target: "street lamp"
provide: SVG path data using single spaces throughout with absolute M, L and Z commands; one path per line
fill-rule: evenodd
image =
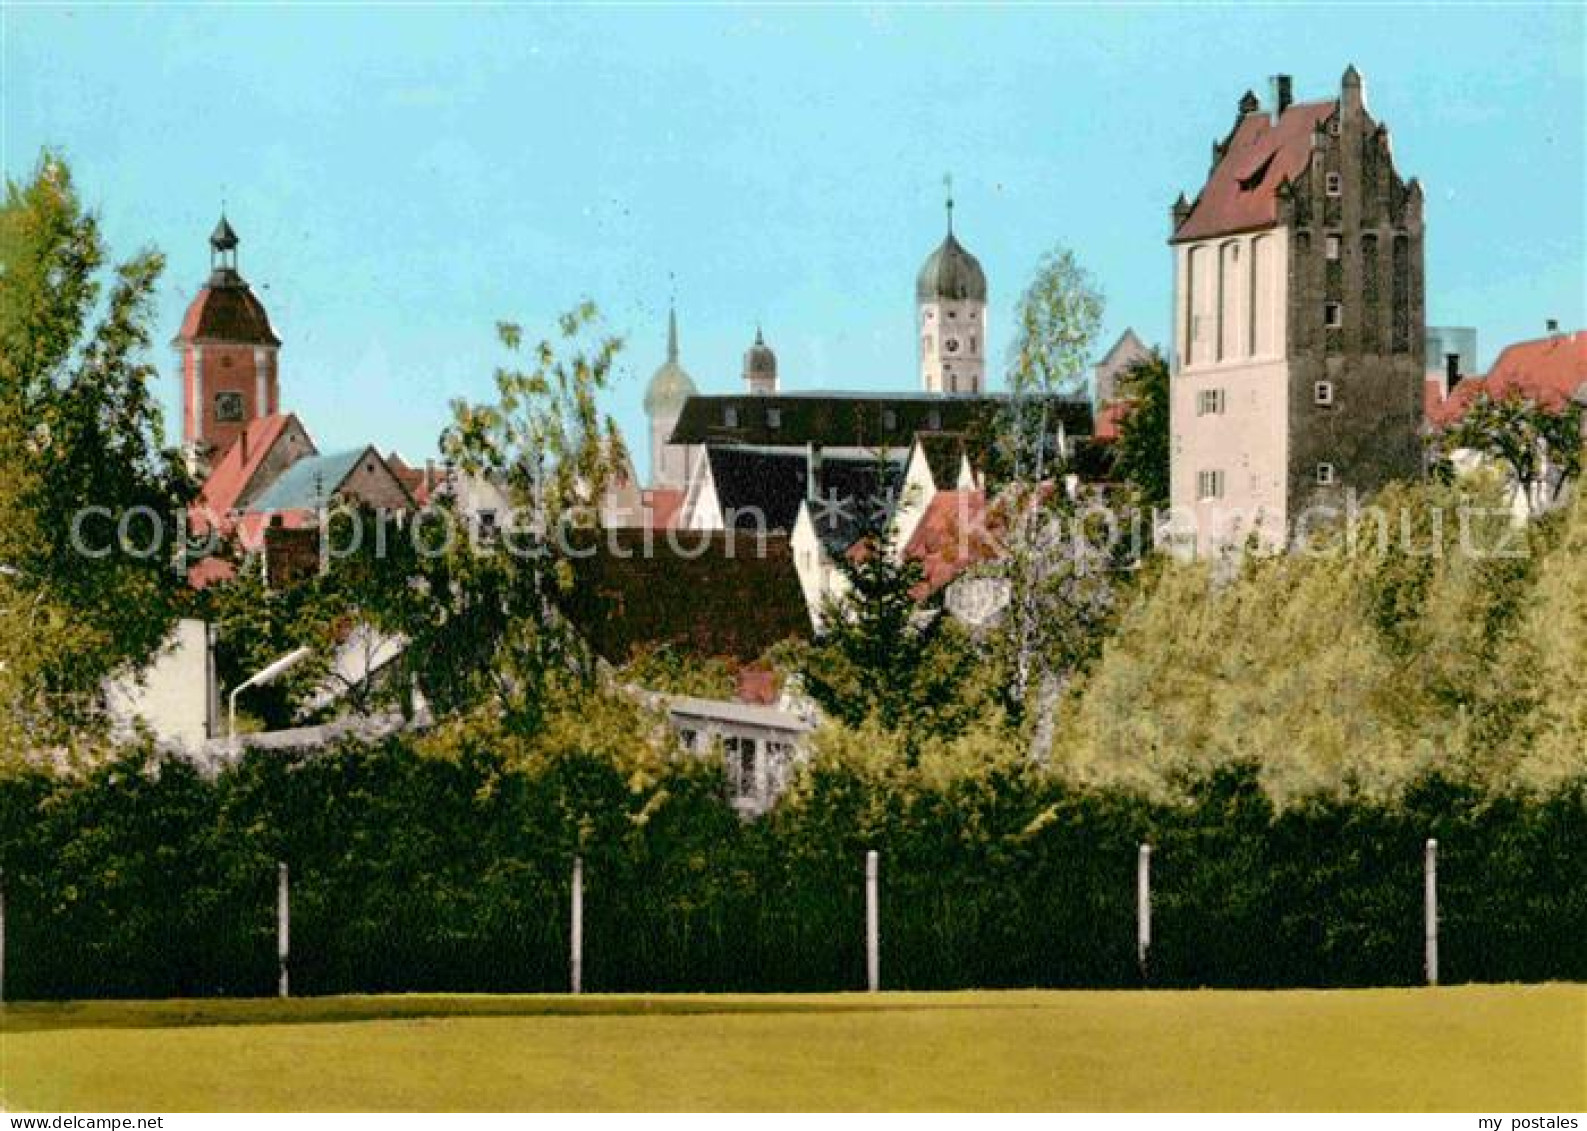
M 237 697 L 240 693 L 250 688 L 263 686 L 272 682 L 308 657 L 312 651 L 311 647 L 300 647 L 278 659 L 233 689 L 229 694 L 228 733 L 233 749 L 237 749 L 236 712 Z

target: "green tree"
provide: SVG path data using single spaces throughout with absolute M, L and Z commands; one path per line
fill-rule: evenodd
M 179 520 L 194 490 L 175 453 L 164 449 L 160 412 L 151 385 L 156 371 L 146 358 L 152 300 L 164 258 L 149 249 L 118 265 L 104 278 L 106 252 L 95 216 L 83 209 L 64 160 L 46 152 L 27 183 L 8 182 L 0 220 L 0 485 L 0 607 L 5 617 L 0 649 L 6 683 L 4 704 L 38 733 L 49 724 L 68 724 L 94 714 L 103 677 L 124 664 L 145 662 L 164 640 L 185 593 Z
M 1474 450 L 1501 463 L 1512 475 L 1527 504 L 1528 514 L 1537 514 L 1557 501 L 1566 484 L 1580 477 L 1583 457 L 1583 407 L 1570 401 L 1553 408 L 1515 389 L 1496 399 L 1485 390 L 1477 394 L 1461 418 L 1443 433 L 1441 446 L 1446 456 L 1460 449 Z
M 1041 259 L 1034 278 L 1019 299 L 1008 379 L 1011 393 L 1000 445 L 1011 474 L 999 503 L 1006 517 L 1005 550 L 999 571 L 1008 584 L 1009 600 L 1000 624 L 999 643 L 1010 682 L 1006 699 L 1016 716 L 1025 711 L 1034 692 L 1051 684 L 1052 665 L 1043 653 L 1043 623 L 1067 615 L 1051 603 L 1069 599 L 1070 587 L 1054 584 L 1055 571 L 1067 571 L 1054 538 L 1053 506 L 1060 506 L 1069 451 L 1056 419 L 1058 395 L 1077 393 L 1082 386 L 1100 326 L 1105 301 L 1093 279 L 1070 250 L 1056 247 Z
M 1155 351 L 1151 355 L 1132 364 L 1120 375 L 1119 392 L 1128 407 L 1120 422 L 1114 465 L 1115 476 L 1135 489 L 1140 503 L 1146 507 L 1167 507 L 1170 494 L 1170 390 L 1169 369 L 1161 354 Z
M 549 687 L 567 677 L 586 684 L 595 672 L 589 650 L 558 609 L 574 582 L 566 552 L 598 526 L 601 497 L 626 458 L 615 423 L 600 411 L 598 397 L 609 385 L 623 340 L 604 331 L 595 304 L 586 302 L 558 319 L 558 335 L 526 348 L 520 326 L 503 323 L 498 328 L 499 341 L 515 358 L 527 354 L 528 364 L 498 368 L 494 404 L 453 403 L 453 423 L 442 438 L 443 450 L 462 475 L 485 478 L 506 487 L 514 513 L 498 539 L 452 538 L 445 554 L 427 555 L 426 573 L 415 588 L 422 599 L 421 616 L 415 618 L 413 647 L 426 694 L 440 710 L 456 709 L 490 699 L 516 724 L 532 729 L 543 713 Z
M 890 521 L 866 520 L 859 538 L 837 564 L 847 586 L 823 604 L 820 627 L 812 643 L 796 651 L 794 663 L 805 691 L 830 716 L 852 728 L 871 723 L 898 737 L 907 758 L 913 759 L 925 739 L 954 737 L 983 710 L 975 654 L 966 636 L 935 600 L 921 603 L 917 592 L 925 577 L 921 563 L 898 554 Z

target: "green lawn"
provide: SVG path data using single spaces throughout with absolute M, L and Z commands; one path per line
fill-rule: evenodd
M 451 1110 L 578 1109 L 1347 1109 L 1542 1112 L 1587 1109 L 1587 987 L 1551 985 L 1402 990 L 1247 992 L 1026 992 L 758 997 L 397 997 L 253 1001 L 96 1003 L 9 1006 L 0 1038 L 0 1095 L 12 1110 L 125 1111 L 342 1109 Z

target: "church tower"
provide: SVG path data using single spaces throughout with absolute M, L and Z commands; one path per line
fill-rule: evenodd
M 761 329 L 758 325 L 755 340 L 745 355 L 743 375 L 747 391 L 753 395 L 775 395 L 778 391 L 777 360 L 775 354 L 765 343 Z
M 957 241 L 953 229 L 953 201 L 951 195 L 947 199 L 947 233 L 943 242 L 926 260 L 917 277 L 917 300 L 922 388 L 928 393 L 981 394 L 985 388 L 986 312 L 987 284 L 979 262 Z
M 277 355 L 281 343 L 264 308 L 237 270 L 237 235 L 223 214 L 210 238 L 212 274 L 188 308 L 173 344 L 178 351 L 183 385 L 183 439 L 190 466 L 201 471 L 218 461 L 254 419 L 279 412 Z
M 683 488 L 687 477 L 687 446 L 671 444 L 671 435 L 686 401 L 697 392 L 694 382 L 680 364 L 676 314 L 674 309 L 669 309 L 669 317 L 666 361 L 656 370 L 647 387 L 644 399 L 644 408 L 650 423 L 650 483 L 653 488 Z

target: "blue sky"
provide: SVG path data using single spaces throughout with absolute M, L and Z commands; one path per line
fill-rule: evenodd
M 1299 100 L 1333 96 L 1347 62 L 1364 71 L 1370 108 L 1391 127 L 1398 166 L 1427 186 L 1429 321 L 1478 326 L 1484 365 L 1505 342 L 1539 334 L 1547 317 L 1587 325 L 1587 121 L 1582 7 L 1377 9 L 1332 4 L 1297 8 L 704 8 L 0 6 L 4 27 L 0 159 L 7 177 L 25 176 L 45 144 L 64 150 L 118 255 L 152 243 L 170 256 L 158 314 L 162 343 L 208 271 L 206 239 L 223 199 L 242 240 L 241 263 L 283 336 L 282 396 L 326 450 L 371 440 L 419 459 L 432 450 L 451 398 L 488 396 L 498 318 L 539 330 L 581 297 L 593 297 L 630 343 L 610 406 L 643 461 L 642 385 L 663 356 L 667 295 L 677 291 L 684 363 L 704 390 L 732 391 L 758 319 L 779 355 L 785 388 L 915 388 L 912 278 L 942 233 L 942 175 L 954 175 L 958 231 L 990 276 L 992 348 L 1001 356 L 1013 303 L 1044 248 L 1072 246 L 1108 294 L 1105 339 L 1132 325 L 1150 342 L 1164 338 L 1169 306 L 1167 211 L 1178 190 L 1195 191 L 1245 89 L 1291 72 Z M 168 413 L 178 404 L 171 353 L 160 349 Z

